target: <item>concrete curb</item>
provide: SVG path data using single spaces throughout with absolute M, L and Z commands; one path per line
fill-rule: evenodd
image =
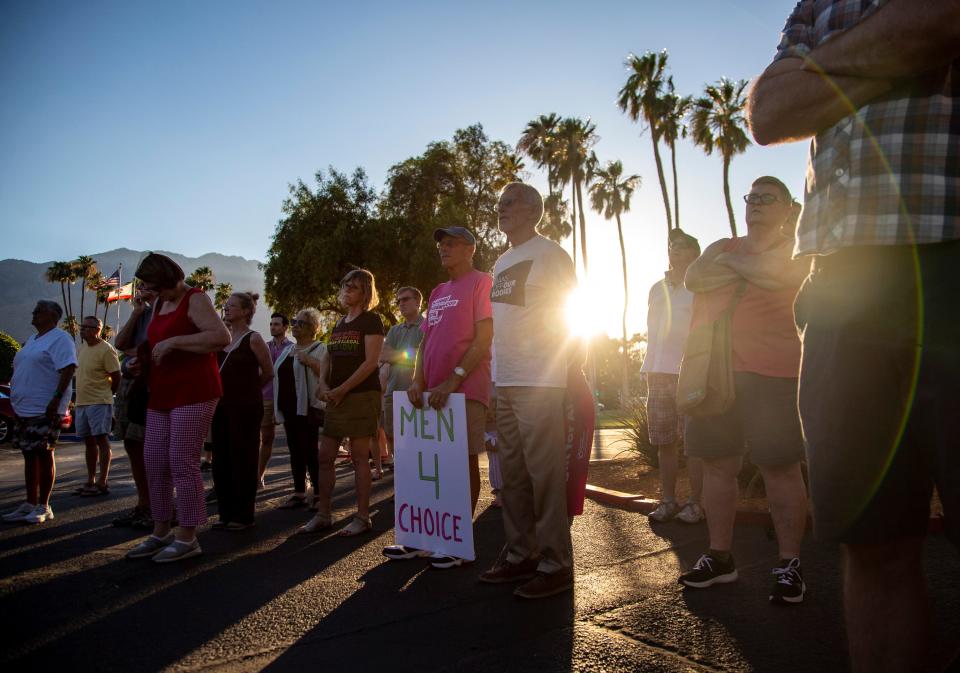
M 586 497 L 601 503 L 644 514 L 648 514 L 656 508 L 658 500 L 648 498 L 641 494 L 631 494 L 587 484 L 586 489 Z M 737 509 L 736 524 L 772 526 L 772 518 L 768 511 Z M 942 533 L 944 529 L 943 516 L 931 516 L 928 523 L 928 533 Z M 811 528 L 811 522 L 808 517 L 807 528 Z

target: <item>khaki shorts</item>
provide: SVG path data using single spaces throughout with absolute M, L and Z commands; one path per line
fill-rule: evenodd
M 269 429 L 277 424 L 274 411 L 274 403 L 272 399 L 270 400 L 263 400 L 263 415 L 260 427 Z
M 354 438 L 367 437 L 376 437 L 378 433 L 382 395 L 379 390 L 347 394 L 341 403 L 337 406 L 327 405 L 325 412 L 325 418 L 322 435 L 339 438 L 348 437 Z

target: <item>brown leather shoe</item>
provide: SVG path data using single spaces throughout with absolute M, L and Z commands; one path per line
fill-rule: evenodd
M 514 592 L 514 596 L 530 599 L 543 598 L 571 590 L 574 584 L 572 570 L 562 570 L 554 573 L 537 572 L 534 578 L 517 588 Z
M 527 559 L 518 563 L 512 563 L 504 559 L 481 574 L 478 579 L 482 582 L 496 584 L 528 580 L 536 576 L 536 569 L 539 563 L 539 559 Z

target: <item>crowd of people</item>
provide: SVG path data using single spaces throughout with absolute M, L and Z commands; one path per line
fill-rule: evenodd
M 787 21 L 777 55 L 750 91 L 748 123 L 760 144 L 813 137 L 802 211 L 782 180 L 761 175 L 744 195 L 747 235 L 713 242 L 701 253 L 697 239 L 677 229 L 669 236 L 668 271 L 649 293 L 649 342 L 645 362 L 649 440 L 659 451 L 662 499 L 650 516 L 652 523 L 706 521 L 709 547 L 678 581 L 690 590 L 738 579 L 732 552 L 738 476 L 747 453 L 763 478 L 779 550 L 769 601 L 786 605 L 802 603 L 806 587 L 799 555 L 811 504 L 816 533 L 844 547 L 845 611 L 855 670 L 911 670 L 924 659 L 930 623 L 921 553 L 934 483 L 944 508 L 947 536 L 959 541 L 956 436 L 959 327 L 952 304 L 958 275 L 952 273 L 960 232 L 959 41 L 955 3 L 934 3 L 918 12 L 905 3 L 801 2 Z M 471 504 L 476 507 L 480 486 L 478 454 L 488 447 L 503 515 L 505 546 L 495 565 L 479 574 L 482 583 L 517 582 L 516 596 L 535 599 L 571 590 L 574 580 L 564 430 L 568 383 L 583 365 L 583 349 L 564 331 L 563 300 L 576 284 L 575 265 L 560 246 L 537 233 L 544 202 L 533 186 L 512 182 L 499 194 L 499 227 L 510 243 L 490 276 L 473 269 L 476 235 L 460 226 L 435 230 L 440 263 L 450 278 L 430 291 L 423 316 L 421 290 L 404 286 L 395 293 L 403 321 L 384 335 L 374 274 L 358 268 L 341 279 L 339 299 L 344 312 L 322 342 L 317 309 L 303 307 L 292 320 L 274 313 L 268 342 L 249 328 L 258 297 L 244 292 L 231 295 L 221 319 L 206 294 L 185 284 L 182 270 L 166 256 L 150 253 L 135 272 L 140 287 L 131 317 L 116 339 L 123 361 L 99 337 L 99 321 L 85 317 L 80 350 L 58 325 L 63 312 L 55 302 L 39 301 L 32 315 L 36 332 L 16 356 L 11 396 L 17 416 L 14 440 L 25 459 L 26 501 L 3 519 L 39 523 L 52 519 L 53 451 L 77 372 L 77 431 L 85 439 L 88 477 L 79 494 L 93 498 L 109 492 L 111 400 L 137 488 L 138 503 L 122 524 L 153 530 L 126 555 L 169 563 L 202 553 L 195 533 L 208 519 L 198 459 L 211 426 L 219 520 L 213 527 L 238 531 L 253 526 L 257 487 L 262 485 L 277 423 L 285 426 L 294 492 L 281 506 L 315 511 L 300 533 L 331 529 L 335 458 L 346 448 L 354 468 L 356 511 L 340 535 L 360 535 L 370 530 L 371 459 L 392 448 L 392 393 L 405 390 L 412 405 L 442 407 L 454 391 L 466 394 Z M 693 333 L 710 325 L 726 334 L 731 387 L 723 408 L 701 411 L 680 393 Z M 428 556 L 437 569 L 463 565 L 463 560 L 394 544 L 383 551 L 392 561 Z M 677 493 L 681 453 L 687 458 L 690 496 L 681 506 Z

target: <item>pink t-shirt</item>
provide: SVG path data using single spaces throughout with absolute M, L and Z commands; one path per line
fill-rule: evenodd
M 473 270 L 456 279 L 440 284 L 432 291 L 428 302 L 427 315 L 421 326 L 425 342 L 423 360 L 425 382 L 428 389 L 443 383 L 460 363 L 475 336 L 475 323 L 481 320 L 492 319 L 492 309 L 490 299 L 492 280 L 488 274 Z M 463 392 L 467 399 L 476 400 L 488 406 L 491 380 L 490 355 L 489 350 L 478 365 L 470 371 L 457 392 Z

